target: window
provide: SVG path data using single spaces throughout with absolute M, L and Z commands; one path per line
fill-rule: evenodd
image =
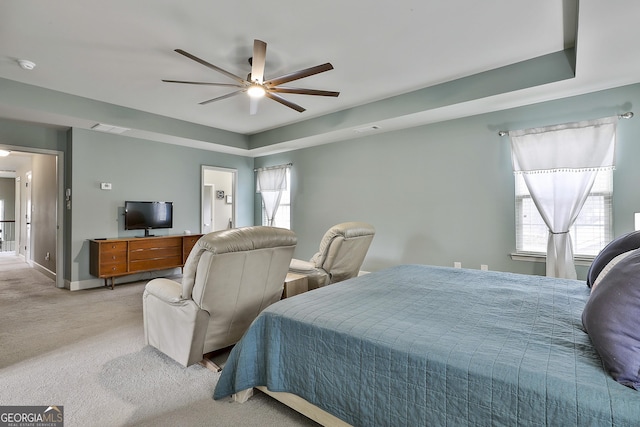
M 286 182 L 287 188 L 282 193 L 279 206 L 275 214 L 274 222 L 274 226 L 277 227 L 289 229 L 291 228 L 290 219 L 290 208 L 291 204 L 290 187 L 290 168 L 286 168 Z M 262 202 L 262 225 L 268 225 L 268 222 L 264 206 L 264 202 Z
M 612 170 L 602 170 L 597 175 L 593 187 L 583 207 L 570 232 L 575 256 L 595 256 L 606 244 L 612 240 L 612 210 L 613 176 Z M 540 253 L 545 254 L 547 249 L 548 229 L 534 204 L 524 181 L 522 174 L 515 174 L 516 210 L 516 253 Z

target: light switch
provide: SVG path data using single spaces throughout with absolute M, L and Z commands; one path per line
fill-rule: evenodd
M 100 184 L 100 188 L 103 190 L 111 190 L 112 188 L 112 184 L 110 183 L 104 183 L 104 182 Z

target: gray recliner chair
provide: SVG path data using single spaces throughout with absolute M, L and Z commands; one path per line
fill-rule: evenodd
M 282 228 L 255 226 L 212 232 L 200 238 L 190 253 L 184 267 L 182 283 L 162 278 L 152 280 L 146 285 L 143 297 L 143 308 L 145 343 L 156 348 L 184 366 L 188 366 L 201 361 L 203 355 L 237 343 L 251 323 L 263 309 L 281 298 L 286 275 L 297 241 L 295 233 Z
M 321 241 L 319 251 L 308 261 L 292 259 L 288 272 L 306 275 L 308 279 L 308 286 L 310 290 L 330 284 L 339 282 L 357 276 L 376 232 L 372 225 L 362 222 L 345 222 L 332 227 L 326 232 Z

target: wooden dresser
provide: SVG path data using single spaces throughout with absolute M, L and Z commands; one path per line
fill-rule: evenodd
M 105 279 L 105 286 L 109 286 L 108 282 L 111 278 L 111 286 L 113 290 L 115 277 L 142 272 L 180 267 L 184 265 L 191 250 L 202 234 L 192 234 L 188 235 L 165 236 L 138 238 L 90 239 L 90 274 Z

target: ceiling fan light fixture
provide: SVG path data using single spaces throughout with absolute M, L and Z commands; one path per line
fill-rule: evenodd
M 254 38 L 253 55 L 249 60 L 251 67 L 251 72 L 244 78 L 216 66 L 181 49 L 175 49 L 176 52 L 190 59 L 235 81 L 235 83 L 221 83 L 194 81 L 170 80 L 163 79 L 162 82 L 229 87 L 237 88 L 234 91 L 199 103 L 199 105 L 204 105 L 241 94 L 248 94 L 252 101 L 250 111 L 251 116 L 256 114 L 256 100 L 262 97 L 266 97 L 300 113 L 307 111 L 302 107 L 286 99 L 279 94 L 293 94 L 338 97 L 339 92 L 301 88 L 285 87 L 280 87 L 280 85 L 328 71 L 334 69 L 331 64 L 327 63 L 285 74 L 275 78 L 264 79 L 265 60 L 267 44 L 263 41 Z
M 248 95 L 253 98 L 260 98 L 264 96 L 266 92 L 265 88 L 261 85 L 257 84 L 252 84 L 247 91 Z

